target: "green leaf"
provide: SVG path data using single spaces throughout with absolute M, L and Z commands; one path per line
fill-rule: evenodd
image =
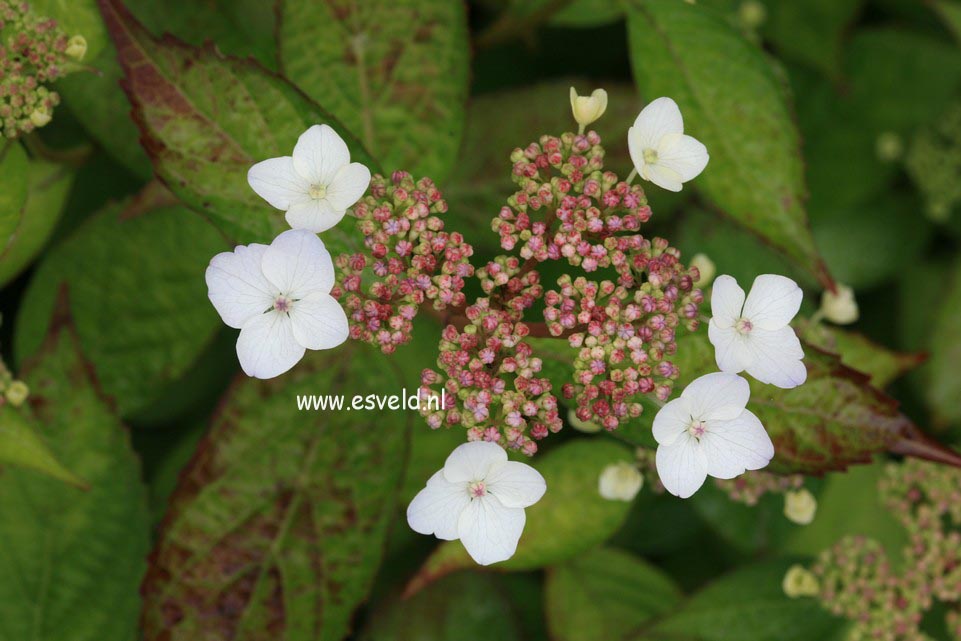
M 591 28 L 609 24 L 623 18 L 623 9 L 618 2 L 611 2 L 607 0 L 572 0 L 552 15 L 549 21 L 551 25 L 563 27 Z M 521 0 L 520 4 L 533 4 Z
M 824 325 L 806 326 L 803 336 L 806 342 L 823 350 L 839 355 L 841 362 L 851 368 L 868 375 L 872 386 L 879 389 L 884 389 L 896 379 L 921 365 L 925 360 L 924 354 L 899 352 L 878 344 L 858 333 L 840 328 Z
M 124 85 L 142 141 L 151 158 L 156 175 L 187 205 L 203 213 L 232 240 L 265 242 L 287 226 L 282 213 L 272 208 L 251 190 L 245 177 L 250 166 L 261 160 L 290 154 L 299 135 L 313 124 L 329 123 L 346 141 L 354 160 L 379 170 L 354 136 L 344 127 L 287 82 L 249 60 L 242 61 L 224 56 L 210 45 L 200 49 L 188 46 L 169 36 L 156 40 L 115 0 L 100 0 L 101 8 L 125 74 Z M 325 233 L 325 242 L 335 255 L 348 248 L 349 233 L 344 225 Z
M 891 27 L 860 30 L 852 40 L 846 53 L 846 74 L 850 79 L 850 102 L 860 128 L 877 133 L 889 130 L 906 134 L 919 126 L 928 124 L 936 118 L 954 101 L 961 84 L 961 59 L 956 46 L 929 36 Z
M 929 4 L 941 18 L 943 23 L 949 30 L 957 41 L 961 44 L 961 4 L 954 0 L 933 0 Z
M 828 614 L 815 599 L 791 599 L 784 594 L 781 587 L 783 576 L 792 563 L 791 559 L 778 559 L 738 570 L 713 582 L 690 598 L 682 607 L 663 620 L 629 639 L 684 639 L 688 641 L 810 641 L 814 639 L 826 639 L 840 628 L 841 622 Z
M 29 161 L 23 147 L 15 141 L 6 141 L 0 151 L 0 240 L 8 242 L 19 225 L 28 192 L 28 181 Z
M 526 524 L 515 554 L 508 560 L 491 566 L 496 570 L 530 570 L 562 562 L 602 543 L 620 527 L 626 517 L 631 503 L 603 499 L 598 492 L 598 479 L 605 466 L 621 461 L 633 462 L 632 451 L 609 439 L 595 438 L 568 442 L 532 460 L 531 464 L 545 477 L 548 491 L 537 504 L 526 509 Z M 460 569 L 478 567 L 459 541 L 448 541 L 440 545 L 408 587 L 408 595 L 440 577 Z
M 74 178 L 73 173 L 60 165 L 35 160 L 28 165 L 26 179 L 27 195 L 18 214 L 16 228 L 5 241 L 0 253 L 0 286 L 12 281 L 31 262 L 47 242 L 61 216 L 64 202 Z
M 830 470 L 842 469 L 852 464 L 869 462 L 873 454 L 887 450 L 959 464 L 961 459 L 948 449 L 927 439 L 909 419 L 898 411 L 898 402 L 868 384 L 868 377 L 842 364 L 837 356 L 825 353 L 806 344 L 804 361 L 808 370 L 807 382 L 797 388 L 786 390 L 763 384 L 748 376 L 751 387 L 751 398 L 747 407 L 758 416 L 774 442 L 775 456 L 768 469 L 773 472 L 815 474 Z M 676 389 L 681 390 L 693 379 L 716 370 L 714 348 L 708 340 L 705 326 L 700 331 L 679 337 L 675 362 L 682 372 Z M 642 417 L 648 431 L 655 412 L 645 411 Z M 617 435 L 630 436 L 632 431 L 618 430 Z M 646 437 L 637 444 L 649 447 Z
M 670 578 L 643 560 L 626 552 L 612 548 L 598 548 L 578 557 L 563 565 L 547 568 L 545 609 L 552 640 L 558 641 L 607 641 L 624 638 L 627 634 L 653 618 L 667 613 L 681 601 L 681 593 Z
M 362 3 L 320 3 L 309 0 L 279 0 L 280 59 L 286 76 L 359 136 L 388 172 L 399 169 L 430 177 L 442 184 L 452 169 L 460 145 L 469 81 L 469 53 L 465 2 L 447 0 L 367 0 Z
M 961 353 L 961 325 L 958 321 L 961 310 L 961 262 L 957 262 L 946 284 L 942 284 L 937 310 L 933 319 L 928 319 L 930 362 L 926 375 L 926 398 L 937 422 L 944 424 L 961 422 L 961 379 L 958 375 L 957 369 Z
M 149 406 L 168 385 L 189 374 L 221 325 L 214 309 L 208 304 L 203 274 L 210 258 L 228 248 L 216 230 L 199 216 L 181 206 L 152 209 L 138 215 L 122 203 L 111 206 L 91 218 L 47 255 L 33 276 L 18 313 L 14 347 L 19 363 L 37 351 L 49 324 L 61 286 L 65 285 L 77 332 L 106 395 L 114 399 L 122 416 L 129 416 Z
M 335 352 L 313 352 L 284 378 L 265 381 L 244 378 L 226 396 L 210 430 L 175 491 L 143 588 L 145 640 L 191 640 L 206 638 L 273 638 L 280 634 L 288 641 L 344 638 L 353 612 L 366 595 L 378 565 L 406 457 L 409 414 L 384 410 L 375 413 L 360 411 L 301 412 L 296 406 L 297 394 L 397 394 L 398 378 L 381 353 L 358 344 Z
M 815 237 L 826 261 L 838 281 L 856 288 L 875 287 L 897 276 L 908 264 L 913 262 L 923 253 L 932 234 L 932 225 L 919 213 L 923 208 L 913 197 L 902 194 L 885 194 L 880 198 L 853 206 L 812 210 L 812 222 Z
M 800 2 L 793 0 L 764 0 L 768 15 L 763 25 L 762 32 L 766 39 L 770 40 L 781 54 L 809 65 L 834 78 L 840 76 L 840 69 L 843 35 L 847 27 L 855 18 L 864 0 L 807 0 Z
M 36 363 L 23 377 L 31 389 L 30 403 L 35 410 L 39 435 L 48 443 L 54 456 L 88 483 L 86 492 L 31 471 L 9 468 L 0 475 L 0 539 L 4 542 L 0 560 L 0 638 L 11 641 L 25 639 L 57 641 L 129 641 L 137 637 L 140 602 L 138 587 L 144 570 L 149 538 L 145 490 L 140 480 L 140 465 L 131 449 L 126 430 L 99 395 L 78 350 L 76 337 L 59 322 Z
M 713 158 L 704 173 L 694 183 L 716 206 L 781 251 L 825 285 L 832 283 L 814 244 L 803 204 L 805 190 L 799 137 L 791 115 L 783 79 L 756 46 L 746 40 L 722 16 L 705 7 L 672 0 L 631 0 L 628 21 L 634 76 L 642 95 L 650 100 L 662 95 L 674 98 L 684 114 L 686 131 L 703 142 Z
M 396 598 L 373 613 L 368 626 L 360 636 L 360 641 L 462 641 L 480 639 L 495 639 L 499 641 L 520 641 L 524 638 L 501 578 L 477 573 L 463 572 L 446 578 L 409 599 Z
M 38 432 L 37 428 L 23 415 L 22 411 L 14 408 L 7 402 L 0 406 L 0 464 L 8 464 L 36 470 L 48 476 L 81 488 L 87 487 L 84 481 L 65 467 L 55 456 Z

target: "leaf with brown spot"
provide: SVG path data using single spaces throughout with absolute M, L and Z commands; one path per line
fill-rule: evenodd
M 130 641 L 138 636 L 137 624 L 141 603 L 136 589 L 143 575 L 149 539 L 148 514 L 139 461 L 132 450 L 126 430 L 100 392 L 87 363 L 83 360 L 76 335 L 63 318 L 59 318 L 37 358 L 22 375 L 32 391 L 29 400 L 38 434 L 48 444 L 51 454 L 86 482 L 83 490 L 29 470 L 5 466 L 0 475 L 0 638 L 4 641 Z
M 124 71 L 123 85 L 133 109 L 133 117 L 141 132 L 141 141 L 151 159 L 156 174 L 186 204 L 206 214 L 229 237 L 238 242 L 267 242 L 286 226 L 282 212 L 273 209 L 250 189 L 246 179 L 248 168 L 260 160 L 291 154 L 299 135 L 312 125 L 328 123 L 346 140 L 353 159 L 377 170 L 376 163 L 348 129 L 288 82 L 251 60 L 240 60 L 222 55 L 211 45 L 196 49 L 170 36 L 156 39 L 116 0 L 99 0 L 100 8 Z M 339 226 L 325 234 L 325 241 L 336 255 L 349 244 L 347 227 Z
M 325 0 L 278 0 L 280 58 L 285 75 L 355 132 L 389 172 L 400 168 L 416 175 L 428 175 L 441 184 L 453 168 L 461 142 L 469 84 L 469 52 L 466 13 L 464 0 Z
M 262 381 L 243 379 L 229 392 L 207 436 L 183 474 L 174 495 L 143 588 L 145 603 L 143 625 L 147 641 L 263 639 L 307 640 L 340 639 L 348 632 L 352 612 L 365 598 L 378 565 L 407 454 L 409 414 L 403 411 L 298 411 L 296 401 L 298 394 L 344 394 L 348 405 L 354 394 L 393 394 L 399 390 L 398 379 L 381 354 L 361 345 L 332 352 L 313 353 L 282 380 Z

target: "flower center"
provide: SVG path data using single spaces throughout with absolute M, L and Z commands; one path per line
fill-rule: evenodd
M 486 495 L 487 491 L 485 483 L 482 481 L 476 481 L 468 484 L 468 494 L 473 498 L 480 498 Z
M 655 149 L 650 148 L 643 150 L 643 159 L 646 164 L 653 164 L 657 162 L 658 158 L 658 153 Z
M 327 193 L 327 185 L 312 184 L 309 188 L 308 192 L 310 197 L 313 199 L 322 199 L 326 197 Z
M 284 313 L 289 312 L 292 307 L 292 300 L 283 295 L 279 295 L 275 300 L 273 304 L 273 309 L 279 312 Z
M 751 321 L 745 318 L 739 318 L 735 324 L 735 330 L 741 334 L 747 334 L 751 332 L 753 328 Z
M 699 420 L 693 420 L 689 426 L 688 431 L 690 435 L 698 439 L 702 438 L 706 430 L 706 422 Z

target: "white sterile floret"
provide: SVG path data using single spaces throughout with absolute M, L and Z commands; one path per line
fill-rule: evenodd
M 331 228 L 343 218 L 347 209 L 357 202 L 367 189 L 371 176 L 369 169 L 360 163 L 350 163 L 350 153 L 344 140 L 328 125 L 314 125 L 300 136 L 291 156 L 270 159 L 257 163 L 248 171 L 248 182 L 253 190 L 275 208 L 286 211 L 286 219 L 293 229 L 304 229 L 317 233 Z
M 859 308 L 852 288 L 837 282 L 835 293 L 828 290 L 823 291 L 821 302 L 821 312 L 826 319 L 833 323 L 842 325 L 856 322 L 859 317 Z
M 330 293 L 335 281 L 335 274 L 331 256 L 320 239 L 313 233 L 301 230 L 288 230 L 277 237 L 269 246 L 258 244 L 239 246 L 232 252 L 220 253 L 212 259 L 206 271 L 209 298 L 225 323 L 241 330 L 237 343 L 237 353 L 243 371 L 250 376 L 263 379 L 276 377 L 292 368 L 304 355 L 306 349 L 318 350 L 336 347 L 348 339 L 348 322 L 345 312 Z
M 546 491 L 545 479 L 533 468 L 523 463 L 508 460 L 505 450 L 492 442 L 476 441 L 458 446 L 447 459 L 443 468 L 429 479 L 425 488 L 416 495 L 407 509 L 408 522 L 413 531 L 446 540 L 460 540 L 470 555 L 478 564 L 487 565 L 508 559 L 514 554 L 526 520 L 524 509 L 536 503 Z
M 802 360 L 804 355 L 799 339 L 789 324 L 800 308 L 803 292 L 793 280 L 780 275 L 766 274 L 757 277 L 747 298 L 733 277 L 724 274 L 714 281 L 711 300 L 712 316 L 709 325 L 709 338 L 714 347 L 717 366 L 722 372 L 735 373 L 745 371 L 759 381 L 787 389 L 798 386 L 806 380 L 807 372 Z
M 656 454 L 656 466 L 661 482 L 670 493 L 687 499 L 700 488 L 708 475 L 721 479 L 731 479 L 748 470 L 756 470 L 765 467 L 774 455 L 773 445 L 759 419 L 745 408 L 750 396 L 749 383 L 738 375 L 719 372 L 699 377 L 687 386 L 679 397 L 667 403 L 656 415 L 653 422 L 653 436 L 659 445 Z
M 662 97 L 653 101 L 642 110 L 627 133 L 630 156 L 640 177 L 665 189 L 676 192 L 680 191 L 683 183 L 691 180 L 701 173 L 708 163 L 709 157 L 706 147 L 693 137 L 684 134 L 683 118 L 677 104 L 670 98 Z

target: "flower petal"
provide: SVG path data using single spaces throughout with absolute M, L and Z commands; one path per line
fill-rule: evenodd
M 668 134 L 662 138 L 657 149 L 658 156 L 657 165 L 671 169 L 679 175 L 681 182 L 686 182 L 698 176 L 708 164 L 709 156 L 706 148 L 701 142 L 690 136 L 682 134 Z
M 683 134 L 684 130 L 682 116 L 678 106 L 674 100 L 668 97 L 660 97 L 649 103 L 639 114 L 629 132 L 629 146 L 636 145 L 642 154 L 644 149 L 652 149 L 657 150 L 660 142 L 663 137 L 670 134 Z M 634 159 L 633 149 L 631 158 Z M 635 159 L 635 165 L 639 164 Z
M 338 224 L 345 217 L 345 210 L 336 211 L 326 198 L 324 199 L 312 199 L 292 205 L 285 215 L 285 219 L 292 228 L 318 233 L 328 230 Z
M 445 479 L 442 470 L 435 473 L 428 481 L 426 487 L 417 494 L 409 505 L 407 511 L 407 522 L 413 530 L 421 534 L 433 535 L 442 540 L 454 540 L 458 538 L 458 524 L 461 514 L 471 501 L 465 485 L 450 483 Z
M 711 300 L 712 320 L 721 328 L 733 327 L 736 321 L 741 317 L 745 299 L 745 293 L 739 286 L 734 278 L 728 275 L 721 275 L 715 281 L 712 287 Z
M 485 481 L 487 491 L 499 499 L 502 505 L 511 508 L 523 508 L 534 504 L 543 496 L 546 490 L 546 482 L 541 474 L 535 468 L 520 462 L 508 461 L 504 463 L 494 463 L 487 475 Z
M 333 287 L 335 275 L 332 259 L 323 242 L 313 233 L 303 230 L 289 230 L 278 235 L 264 253 L 262 267 L 265 276 L 281 293 L 296 299 L 304 298 L 309 294 L 315 292 L 329 293 Z
M 273 207 L 285 211 L 295 204 L 306 202 L 309 198 L 309 182 L 300 176 L 294 169 L 293 159 L 288 156 L 262 161 L 249 168 L 247 177 L 250 187 Z
M 682 176 L 672 168 L 657 163 L 643 165 L 640 171 L 641 177 L 664 189 L 674 192 L 678 192 L 682 190 Z
M 252 244 L 248 246 L 237 246 L 233 252 L 224 252 L 216 255 L 211 261 L 206 271 L 205 277 L 208 288 L 208 297 L 223 320 L 228 326 L 239 329 L 251 318 L 266 311 L 273 303 L 276 290 L 265 278 L 261 269 L 262 257 L 267 246 L 258 244 Z
M 742 413 L 750 397 L 750 387 L 748 381 L 733 373 L 716 372 L 699 377 L 691 382 L 682 392 L 681 397 L 689 401 L 691 408 L 691 415 L 695 418 L 702 421 L 734 419 Z
M 715 349 L 715 357 L 718 368 L 723 372 L 735 374 L 741 372 L 753 361 L 753 357 L 746 347 L 744 337 L 732 327 L 721 328 L 713 317 L 709 323 L 708 331 L 709 339 Z
M 321 292 L 312 292 L 294 303 L 289 313 L 293 326 L 293 334 L 298 343 L 308 349 L 316 350 L 333 348 L 345 342 L 349 335 L 348 319 L 342 307 L 331 295 Z
M 790 322 L 799 310 L 803 296 L 803 292 L 793 279 L 773 274 L 765 274 L 757 277 L 754 282 L 744 306 L 743 316 L 751 321 L 754 326 L 769 330 L 776 330 L 782 328 Z
M 485 441 L 475 441 L 462 444 L 454 449 L 447 459 L 443 469 L 445 478 L 451 482 L 469 482 L 485 480 L 492 467 L 495 463 L 507 461 L 507 455 L 504 449 L 498 445 Z
M 708 422 L 707 429 L 700 442 L 707 461 L 707 474 L 722 479 L 731 479 L 748 470 L 756 470 L 767 466 L 774 455 L 774 446 L 769 436 L 758 418 L 748 410 L 744 410 L 741 415 L 731 420 Z
M 744 344 L 751 355 L 751 362 L 745 369 L 751 376 L 764 383 L 772 384 L 785 389 L 791 389 L 805 382 L 807 375 L 807 371 L 802 359 L 804 355 L 798 337 L 789 325 L 778 330 L 772 331 L 756 328 L 746 338 Z
M 672 445 L 659 445 L 656 454 L 656 466 L 661 482 L 670 493 L 681 498 L 688 498 L 698 490 L 706 479 L 707 465 L 704 455 L 697 440 L 689 436 L 678 438 Z
M 350 156 L 348 148 L 343 139 L 328 125 L 313 125 L 299 137 L 293 152 L 293 163 L 296 170 L 310 184 L 327 186 L 332 183 L 335 175 L 342 167 L 350 162 Z
M 669 401 L 656 414 L 653 421 L 653 436 L 660 445 L 671 445 L 683 434 L 689 429 L 692 419 L 691 408 L 689 400 L 682 397 Z
M 286 314 L 272 311 L 257 316 L 248 321 L 241 330 L 236 347 L 239 360 L 243 371 L 249 376 L 262 379 L 273 378 L 286 372 L 299 362 L 305 353 L 305 348 L 294 339 L 292 331 L 292 323 Z
M 365 166 L 359 163 L 351 163 L 342 167 L 337 173 L 327 189 L 326 200 L 335 211 L 344 211 L 355 204 L 361 197 L 367 189 L 371 178 L 370 170 Z
M 460 539 L 470 556 L 480 565 L 487 565 L 509 559 L 515 552 L 526 521 L 524 509 L 505 507 L 494 495 L 488 495 L 480 499 L 475 499 L 462 511 L 458 525 L 458 534 Z

